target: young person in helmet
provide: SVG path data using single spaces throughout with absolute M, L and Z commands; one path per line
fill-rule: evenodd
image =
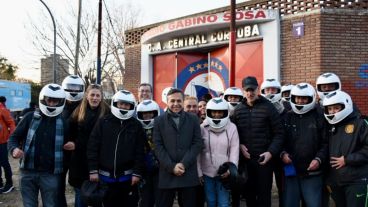
M 192 207 L 196 205 L 196 188 L 199 184 L 197 169 L 197 156 L 202 148 L 203 144 L 200 132 L 200 127 L 198 117 L 191 113 L 185 112 L 183 109 L 184 94 L 180 89 L 172 88 L 167 94 L 167 100 L 168 108 L 163 115 L 160 116 L 155 119 L 153 135 L 155 147 L 155 153 L 160 163 L 159 174 L 159 194 L 157 207 L 172 207 L 176 192 L 181 193 L 183 207 Z
M 336 74 L 328 72 L 329 73 L 324 73 L 319 76 L 316 81 L 316 88 L 318 95 L 320 99 L 321 105 L 324 98 L 328 93 L 333 92 L 339 90 L 341 90 L 341 83 L 340 79 Z
M 69 117 L 80 103 L 83 98 L 85 89 L 85 85 L 83 79 L 76 75 L 70 75 L 65 78 L 64 79 L 62 83 L 62 87 L 65 92 L 66 96 L 66 103 L 64 108 L 63 115 L 65 118 L 69 118 Z
M 39 109 L 32 113 L 28 113 L 20 122 L 12 135 L 8 144 L 8 149 L 13 158 L 21 158 L 20 165 L 20 185 L 23 204 L 26 207 L 31 207 L 38 206 L 38 194 L 41 193 L 42 203 L 46 206 L 58 206 L 58 195 L 62 181 L 63 165 L 63 157 L 64 153 L 63 149 L 70 150 L 74 149 L 74 144 L 66 139 L 70 138 L 68 134 L 69 131 L 67 121 L 61 116 L 65 103 L 65 93 L 61 86 L 56 84 L 47 84 L 41 89 L 39 97 Z
M 354 111 L 351 97 L 346 93 L 342 91 L 336 91 L 326 95 L 323 101 L 323 105 L 325 110 L 325 117 L 329 124 L 329 131 L 328 135 L 329 143 L 329 148 L 330 168 L 327 182 L 331 190 L 331 195 L 337 207 L 356 207 L 367 206 L 368 192 L 367 193 L 368 175 L 368 122 L 360 118 L 356 111 Z
M 141 201 L 140 202 L 140 207 L 151 207 L 155 206 L 158 195 L 158 171 L 159 165 L 158 160 L 154 154 L 153 134 L 153 130 L 154 118 L 160 116 L 160 109 L 158 105 L 155 101 L 151 100 L 143 100 L 137 107 L 137 118 L 141 123 L 145 131 L 146 136 L 145 149 L 145 158 L 146 168 L 145 173 L 143 177 L 144 180 L 143 185 L 140 190 Z
M 274 79 L 265 79 L 261 85 L 260 91 L 262 96 L 268 99 L 275 107 L 279 113 L 282 121 L 283 123 L 285 118 L 287 110 L 287 108 L 286 110 L 283 103 L 281 99 L 281 87 L 282 89 L 280 82 Z M 279 202 L 279 206 L 283 206 L 283 193 L 284 189 L 282 189 L 283 187 L 283 164 L 281 160 L 282 159 L 276 158 L 274 160 L 273 158 L 274 166 L 274 172 L 278 194 Z
M 123 205 L 129 207 L 134 207 L 138 205 L 139 196 L 138 193 L 138 185 L 144 170 L 144 149 L 145 135 L 141 123 L 133 117 L 135 112 L 136 102 L 134 95 L 130 92 L 125 90 L 120 90 L 112 97 L 111 106 L 111 113 L 98 120 L 89 138 L 87 149 L 87 156 L 89 168 L 89 173 L 90 181 L 96 181 L 100 180 L 108 185 L 107 194 L 103 202 L 104 206 L 115 207 Z
M 316 107 L 316 93 L 314 87 L 307 83 L 298 83 L 291 91 L 291 97 L 290 102 L 293 110 L 288 112 L 285 118 L 285 136 L 284 149 L 281 153 L 280 157 L 285 165 L 285 181 L 284 202 L 285 206 L 298 206 L 302 199 L 307 207 L 321 207 L 322 203 L 323 170 L 322 166 L 327 162 L 327 141 L 325 135 L 325 123 L 322 115 Z
M 226 189 L 224 187 L 221 180 L 229 176 L 229 172 L 218 175 L 218 170 L 221 165 L 227 162 L 233 162 L 237 167 L 239 156 L 239 138 L 237 128 L 229 119 L 229 105 L 223 98 L 213 98 L 207 103 L 206 110 L 206 118 L 201 125 L 201 133 L 204 140 L 204 147 L 198 157 L 198 175 L 201 182 L 204 185 L 207 205 L 208 207 L 225 206 L 230 206 L 230 192 Z
M 62 87 L 65 92 L 66 96 L 66 102 L 62 113 L 63 117 L 67 120 L 73 112 L 75 109 L 80 103 L 82 99 L 84 94 L 85 86 L 84 81 L 79 76 L 75 75 L 70 75 L 66 77 L 65 77 L 62 83 Z M 62 185 L 60 190 L 59 197 L 60 203 L 59 203 L 61 207 L 67 207 L 67 204 L 65 195 L 65 181 L 69 168 L 71 152 L 65 152 L 64 157 L 64 169 L 63 178 L 64 182 L 62 182 L 64 185 Z
M 284 105 L 281 102 L 281 85 L 278 80 L 272 79 L 266 79 L 261 85 L 260 91 L 262 96 L 263 96 L 269 100 L 271 101 L 277 110 L 278 110 L 279 114 L 286 113 Z
M 318 95 L 320 99 L 319 102 L 321 107 L 323 108 L 323 101 L 324 97 L 330 93 L 342 90 L 342 85 L 340 79 L 336 74 L 329 72 L 328 73 L 324 73 L 319 76 L 316 81 L 316 88 Z M 353 108 L 361 117 L 361 113 L 358 107 L 353 102 Z
M 81 195 L 81 186 L 84 181 L 89 179 L 89 173 L 87 157 L 87 147 L 88 141 L 90 137 L 91 132 L 98 119 L 101 118 L 110 112 L 110 108 L 108 104 L 104 101 L 102 87 L 96 84 L 90 84 L 87 88 L 85 93 L 81 102 L 71 115 L 69 120 L 70 130 L 70 134 L 71 138 L 75 143 L 75 149 L 72 151 L 71 156 L 69 168 L 69 184 L 74 187 L 75 195 L 75 207 L 86 207 L 87 205 L 82 202 Z
M 223 96 L 224 100 L 228 102 L 229 106 L 229 110 L 230 114 L 229 113 L 230 117 L 233 113 L 234 109 L 243 99 L 243 94 L 240 88 L 235 87 L 231 87 L 227 89 L 226 89 Z
M 286 84 L 281 87 L 281 101 L 283 104 L 286 110 L 289 111 L 291 110 L 290 99 L 290 95 L 291 89 L 295 86 L 291 84 Z

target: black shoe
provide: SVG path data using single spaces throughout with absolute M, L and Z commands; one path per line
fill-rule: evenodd
M 2 194 L 6 194 L 14 190 L 14 186 L 12 185 L 5 185 L 3 189 L 1 190 Z

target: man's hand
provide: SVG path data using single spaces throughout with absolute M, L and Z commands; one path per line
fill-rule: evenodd
M 75 150 L 75 143 L 71 141 L 68 141 L 65 145 L 64 143 L 63 149 L 65 150 L 72 151 L 70 150 Z
M 183 164 L 181 163 L 177 163 L 174 168 L 173 173 L 177 176 L 182 176 L 185 172 L 185 168 Z
M 345 161 L 344 156 L 340 156 L 342 157 L 333 157 L 329 158 L 331 159 L 330 163 L 332 168 L 339 169 L 345 166 L 346 165 Z
M 24 153 L 21 149 L 17 148 L 15 148 L 12 153 L 12 157 L 18 159 L 18 158 L 22 158 L 24 154 Z
M 246 146 L 242 144 L 240 144 L 240 149 L 242 153 L 245 158 L 250 159 L 250 155 Z
M 312 160 L 307 170 L 310 171 L 317 170 L 319 168 L 320 164 L 318 160 L 314 159 L 315 160 Z
M 284 153 L 282 156 L 282 159 L 283 163 L 288 164 L 292 163 L 292 159 L 291 161 L 290 157 L 288 153 Z
M 138 184 L 140 182 L 140 178 L 137 176 L 132 176 L 131 186 Z
M 93 173 L 89 175 L 89 177 L 90 181 L 94 182 L 98 182 L 99 181 L 99 177 L 98 173 Z
M 270 159 L 271 161 L 272 155 L 270 152 L 265 152 L 259 155 L 261 156 L 259 157 L 264 156 L 264 160 L 258 164 L 262 165 L 265 165 Z

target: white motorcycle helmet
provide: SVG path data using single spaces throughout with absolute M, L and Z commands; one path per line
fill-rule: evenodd
M 214 98 L 209 101 L 206 106 L 206 118 L 208 123 L 212 128 L 217 129 L 223 128 L 229 121 L 229 105 L 224 99 L 217 97 L 218 98 Z M 212 117 L 211 111 L 215 111 L 213 110 L 224 111 L 224 113 L 223 117 L 219 119 L 217 118 Z
M 160 109 L 158 105 L 155 101 L 151 100 L 145 100 L 137 105 L 137 119 L 141 122 L 144 129 L 149 129 L 153 128 L 154 120 L 154 118 L 160 115 Z M 143 116 L 143 112 L 153 112 L 154 116 L 150 119 L 148 120 L 144 120 Z
M 323 100 L 324 112 L 325 110 L 324 115 L 327 121 L 331 124 L 335 124 L 340 122 L 341 121 L 353 112 L 353 103 L 351 98 L 346 92 L 340 91 L 336 91 L 331 93 L 327 94 Z M 337 104 L 341 104 L 342 106 L 342 110 L 334 114 L 329 114 L 328 111 L 327 106 L 334 105 Z
M 80 101 L 83 97 L 85 89 L 85 85 L 83 81 L 79 76 L 75 75 L 69 75 L 64 79 L 62 83 L 62 87 L 64 90 L 66 94 L 66 99 L 70 101 Z
M 281 99 L 281 85 L 278 80 L 272 79 L 266 79 L 261 85 L 261 95 L 268 99 L 272 102 L 280 101 Z M 274 94 L 266 94 L 264 90 L 268 88 L 276 88 L 277 90 L 278 91 Z
M 162 102 L 166 104 L 167 106 L 167 96 L 168 92 L 174 87 L 169 87 L 165 88 L 162 92 L 162 94 L 161 99 L 162 97 Z
M 314 108 L 316 103 L 316 94 L 315 90 L 312 85 L 311 85 L 307 83 L 300 83 L 298 84 L 292 88 L 291 93 L 290 103 L 293 111 L 298 114 L 304 114 L 308 112 Z M 301 96 L 308 97 L 308 102 L 305 104 L 297 104 L 295 101 L 296 96 Z
M 242 101 L 244 97 L 241 89 L 236 87 L 229 87 L 231 88 L 227 88 L 224 93 L 223 97 L 226 102 L 228 102 L 229 107 L 230 111 L 233 111 L 236 106 L 237 105 Z M 238 96 L 240 98 L 239 101 L 240 102 L 230 102 L 228 99 L 228 98 L 230 95 L 233 96 Z
M 112 96 L 111 107 L 111 111 L 114 116 L 120 119 L 125 120 L 130 118 L 134 115 L 136 104 L 136 100 L 133 94 L 130 92 L 126 90 L 121 90 L 114 94 L 113 98 Z M 122 102 L 126 103 L 130 105 L 130 108 L 128 109 L 121 109 L 117 107 L 118 102 Z
M 50 117 L 54 117 L 62 113 L 63 110 L 65 105 L 65 101 L 66 95 L 64 91 L 60 85 L 56 84 L 48 84 L 44 86 L 40 92 L 39 97 L 39 107 L 42 113 Z M 53 106 L 49 104 L 50 101 L 54 102 Z
M 290 96 L 291 92 L 290 94 L 292 87 L 293 89 L 294 85 L 290 84 L 286 85 L 283 85 L 281 88 L 281 96 L 283 101 L 290 101 Z M 289 96 L 283 96 L 284 93 L 288 92 L 289 92 Z
M 325 95 L 326 96 L 329 93 L 339 90 L 341 90 L 341 83 L 340 79 L 336 74 L 332 73 L 324 73 L 318 77 L 316 83 L 316 87 L 319 98 L 323 100 Z M 321 85 L 324 84 L 335 84 L 335 86 L 336 90 L 330 91 L 324 91 L 326 92 L 321 91 Z

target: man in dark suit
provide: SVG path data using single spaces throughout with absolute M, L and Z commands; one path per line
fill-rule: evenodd
M 160 163 L 159 176 L 159 189 L 158 202 L 157 206 L 164 207 L 172 207 L 176 191 L 182 197 L 183 207 L 193 207 L 196 203 L 196 188 L 199 184 L 197 169 L 196 157 L 202 149 L 203 144 L 201 136 L 199 121 L 198 117 L 195 115 L 184 111 L 183 108 L 184 94 L 180 89 L 172 88 L 167 95 L 167 100 L 168 110 L 162 115 L 156 118 L 154 122 L 154 128 L 153 135 L 155 147 L 155 152 Z

